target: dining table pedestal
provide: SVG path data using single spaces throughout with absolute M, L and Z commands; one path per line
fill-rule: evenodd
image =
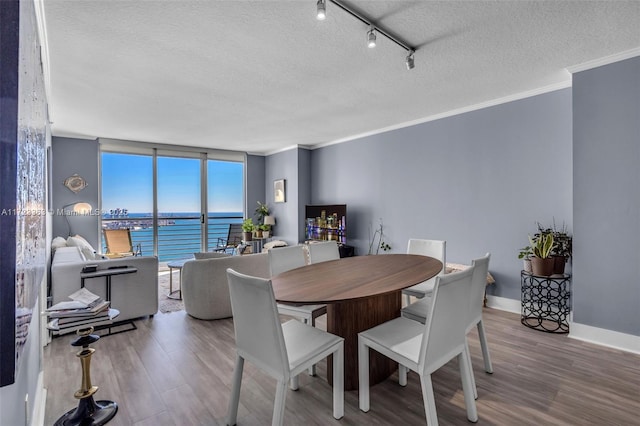
M 344 337 L 344 371 L 349 372 L 358 372 L 358 333 L 400 316 L 401 308 L 401 291 L 393 293 L 327 305 L 327 332 Z M 384 381 L 397 370 L 399 364 L 373 350 L 369 354 L 369 379 L 371 385 Z M 345 374 L 344 390 L 358 390 L 358 374 Z M 327 363 L 327 379 L 332 385 L 332 357 L 330 356 Z M 362 315 L 363 312 L 376 313 L 372 315 Z

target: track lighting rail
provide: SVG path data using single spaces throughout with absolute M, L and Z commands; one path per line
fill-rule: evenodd
M 352 10 L 343 4 L 335 0 L 328 0 L 328 1 L 346 12 L 355 18 L 359 20 L 368 26 L 373 27 L 376 32 L 384 36 L 407 51 L 410 52 L 415 52 L 417 49 L 411 46 L 407 43 L 401 40 L 395 36 L 391 34 L 384 29 L 374 24 L 369 20 L 360 14 Z

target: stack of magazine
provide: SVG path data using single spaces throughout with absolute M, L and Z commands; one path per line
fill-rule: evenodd
M 119 312 L 113 309 L 109 309 L 110 302 L 102 299 L 85 288 L 82 288 L 69 296 L 71 300 L 58 303 L 47 309 L 47 314 L 50 319 L 47 326 L 55 335 L 60 335 L 73 332 L 79 329 L 109 325 L 113 323 L 113 319 Z

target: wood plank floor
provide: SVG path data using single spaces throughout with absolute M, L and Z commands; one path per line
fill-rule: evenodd
M 470 333 L 470 345 L 478 392 L 479 425 L 638 425 L 640 410 L 640 356 L 569 339 L 566 335 L 552 335 L 529 329 L 520 324 L 518 315 L 485 308 L 484 316 L 495 374 L 485 374 L 476 331 Z M 195 320 L 181 311 L 136 321 L 138 330 L 102 338 L 96 343 L 91 368 L 92 383 L 100 387 L 94 399 L 115 400 L 120 410 L 108 426 L 130 425 L 148 426 L 224 425 L 234 361 L 234 336 L 232 320 L 205 321 Z M 285 416 L 286 425 L 425 425 L 425 418 L 418 376 L 410 372 L 408 387 L 402 388 L 397 383 L 397 373 L 386 381 L 371 388 L 371 411 L 365 414 L 358 409 L 358 393 L 354 391 L 345 392 L 345 417 L 338 422 L 331 415 L 331 390 L 325 378 L 326 361 L 319 365 L 317 378 L 302 374 L 298 391 L 288 391 Z M 80 364 L 70 343 L 72 336 L 54 338 L 44 351 L 45 386 L 48 390 L 45 424 L 53 424 L 58 417 L 78 405 L 72 394 L 80 387 Z M 271 420 L 275 382 L 246 362 L 240 400 L 238 425 L 267 425 Z M 457 364 L 454 360 L 435 373 L 433 379 L 438 415 L 441 425 L 468 425 Z

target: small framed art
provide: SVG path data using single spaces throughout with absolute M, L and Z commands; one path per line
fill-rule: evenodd
M 282 203 L 286 201 L 286 196 L 285 179 L 274 180 L 274 202 L 277 203 Z

